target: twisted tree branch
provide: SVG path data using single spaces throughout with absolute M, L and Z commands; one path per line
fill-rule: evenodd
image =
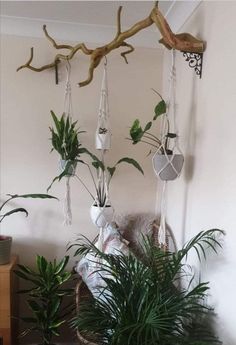
M 130 29 L 122 32 L 121 27 L 121 15 L 122 7 L 120 6 L 117 13 L 117 32 L 115 38 L 107 44 L 93 49 L 88 49 L 84 43 L 80 43 L 74 46 L 63 44 L 59 45 L 48 33 L 45 25 L 43 26 L 43 30 L 47 39 L 51 42 L 54 48 L 58 50 L 63 49 L 69 50 L 69 54 L 56 54 L 53 62 L 49 64 L 39 67 L 35 67 L 31 65 L 33 58 L 33 49 L 32 47 L 30 57 L 26 64 L 20 66 L 16 71 L 26 68 L 37 72 L 56 67 L 54 66 L 62 60 L 71 60 L 78 51 L 90 56 L 90 64 L 88 72 L 88 76 L 86 80 L 79 83 L 80 87 L 87 85 L 92 81 L 95 69 L 100 63 L 104 56 L 110 53 L 111 51 L 121 47 L 128 47 L 129 49 L 121 54 L 127 64 L 128 62 L 126 55 L 134 51 L 134 47 L 130 44 L 126 42 L 127 39 L 133 36 L 142 30 L 154 24 L 156 25 L 163 37 L 158 41 L 169 49 L 175 49 L 180 51 L 200 53 L 204 51 L 204 42 L 187 33 L 175 34 L 172 32 L 166 20 L 158 8 L 157 3 L 156 3 L 149 16 L 133 25 Z

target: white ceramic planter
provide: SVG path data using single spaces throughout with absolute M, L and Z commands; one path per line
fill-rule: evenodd
M 166 181 L 172 180 L 176 179 L 179 175 L 182 169 L 184 161 L 184 158 L 182 154 L 166 155 L 168 156 L 164 155 L 157 153 L 153 156 L 153 166 L 156 173 L 160 178 L 161 180 Z
M 74 176 L 75 175 L 77 163 L 75 162 L 73 162 L 68 171 L 68 175 L 70 176 Z M 59 167 L 61 174 L 65 169 L 66 165 L 68 161 L 66 160 L 62 160 L 62 158 L 59 162 Z
M 96 135 L 95 142 L 96 149 L 105 150 L 106 150 L 110 149 L 111 145 L 111 136 L 109 132 L 102 134 L 97 133 Z
M 10 262 L 11 253 L 12 237 L 8 236 L 2 236 L 1 234 L 0 239 L 0 265 L 7 264 Z
M 90 216 L 92 221 L 94 225 L 100 228 L 100 227 L 104 227 L 106 224 L 111 222 L 112 220 L 114 211 L 112 207 L 109 205 L 103 208 L 100 208 L 94 205 L 92 205 L 90 209 Z

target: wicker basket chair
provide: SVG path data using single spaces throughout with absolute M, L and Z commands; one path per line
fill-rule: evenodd
M 139 235 L 136 239 L 134 235 L 135 231 L 136 223 L 139 222 L 138 215 L 131 217 L 129 217 L 128 221 L 125 225 L 125 230 L 122 230 L 122 227 L 119 227 L 121 233 L 123 238 L 129 242 L 129 248 L 137 257 L 140 253 L 138 244 L 140 237 Z M 91 293 L 86 285 L 80 277 L 76 287 L 76 310 L 77 314 L 79 313 L 81 300 L 85 298 L 90 298 L 92 297 Z M 146 231 L 141 231 L 141 234 L 150 236 L 152 239 L 155 245 L 159 247 L 158 235 L 159 231 L 159 220 L 155 219 L 149 222 L 149 226 L 146 227 Z M 172 251 L 176 251 L 176 243 L 173 235 L 170 229 L 168 227 L 166 230 L 166 248 Z M 81 333 L 77 329 L 77 337 L 80 345 L 99 345 L 95 339 L 85 339 Z M 140 216 L 143 217 L 143 215 Z

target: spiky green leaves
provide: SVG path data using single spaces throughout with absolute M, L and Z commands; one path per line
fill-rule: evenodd
M 64 114 L 59 119 L 52 110 L 51 113 L 55 128 L 50 127 L 51 135 L 51 139 L 53 148 L 58 152 L 63 160 L 67 160 L 74 161 L 79 155 L 79 149 L 81 145 L 78 136 L 80 133 L 84 133 L 84 131 L 80 131 L 76 127 L 77 121 L 72 122 L 70 118 Z
M 32 314 L 32 317 L 22 317 L 21 320 L 30 324 L 30 327 L 22 333 L 22 337 L 31 331 L 36 331 L 40 333 L 43 345 L 50 345 L 53 335 L 59 336 L 59 329 L 62 324 L 65 323 L 67 314 L 71 312 L 71 304 L 66 305 L 66 309 L 62 308 L 62 302 L 65 297 L 73 294 L 73 289 L 64 289 L 64 285 L 70 278 L 72 274 L 66 271 L 65 270 L 70 256 L 65 256 L 62 260 L 58 262 L 55 260 L 52 262 L 48 261 L 42 256 L 36 255 L 36 271 L 24 265 L 18 265 L 18 270 L 14 271 L 16 275 L 22 279 L 27 281 L 31 284 L 31 288 L 24 290 L 18 292 L 26 294 L 28 295 L 27 303 Z

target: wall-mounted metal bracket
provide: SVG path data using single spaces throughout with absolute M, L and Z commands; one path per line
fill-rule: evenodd
M 185 61 L 187 61 L 189 65 L 189 67 L 194 69 L 197 76 L 199 76 L 200 79 L 202 75 L 202 73 L 203 57 L 203 53 L 197 53 L 183 52 L 183 55 L 185 59 Z

